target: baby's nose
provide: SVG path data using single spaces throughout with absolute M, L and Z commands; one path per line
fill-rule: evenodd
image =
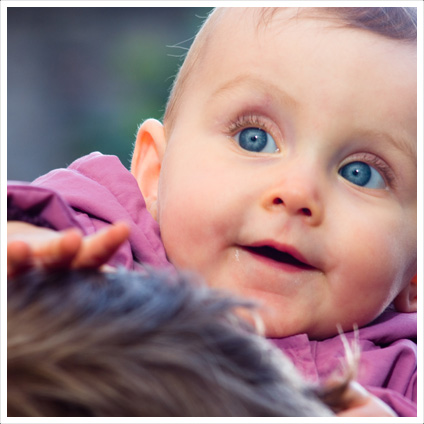
M 285 213 L 290 216 L 299 218 L 309 225 L 316 226 L 322 222 L 324 212 L 323 207 L 322 198 L 318 185 L 318 181 L 304 176 L 298 176 L 291 174 L 287 174 L 266 191 L 263 200 L 263 205 L 268 211 L 278 213 Z

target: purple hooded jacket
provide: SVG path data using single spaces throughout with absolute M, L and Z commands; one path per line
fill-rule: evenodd
M 142 195 L 134 178 L 115 156 L 105 156 L 99 153 L 93 153 L 75 161 L 66 169 L 54 170 L 30 184 L 17 182 L 8 184 L 8 220 L 19 220 L 59 230 L 74 227 L 80 228 L 84 234 L 92 234 L 110 223 L 122 220 L 130 224 L 131 232 L 129 240 L 122 246 L 109 263 L 114 266 L 123 266 L 129 269 L 143 270 L 143 265 L 171 270 L 175 268 L 167 260 L 158 225 L 148 212 Z M 357 380 L 368 390 L 388 404 L 400 416 L 417 416 L 417 351 L 416 346 L 417 328 L 416 313 L 399 313 L 390 308 L 373 322 L 359 330 L 359 341 L 361 356 Z M 306 379 L 317 382 L 328 377 L 343 365 L 345 350 L 340 336 L 318 341 L 309 339 L 305 333 L 271 341 L 289 356 Z M 356 336 L 352 333 L 345 333 L 346 338 L 350 341 Z

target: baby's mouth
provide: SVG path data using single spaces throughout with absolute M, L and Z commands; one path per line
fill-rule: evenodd
M 312 270 L 316 268 L 309 264 L 297 258 L 288 252 L 279 250 L 271 246 L 265 245 L 261 246 L 243 246 L 244 249 L 255 255 L 270 259 L 278 263 L 290 265 L 297 268 L 307 270 Z

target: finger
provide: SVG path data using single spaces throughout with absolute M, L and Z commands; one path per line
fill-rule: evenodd
M 122 244 L 128 239 L 130 231 L 129 227 L 125 222 L 120 222 L 107 227 L 84 239 L 81 248 L 72 264 L 72 268 L 96 268 L 106 263 L 116 252 Z
M 57 236 L 42 244 L 34 250 L 34 256 L 36 261 L 43 267 L 49 269 L 60 269 L 69 268 L 72 262 L 77 255 L 82 244 L 82 236 L 79 230 L 75 229 L 71 229 L 56 233 Z
M 31 250 L 30 246 L 26 243 L 22 241 L 12 241 L 7 244 L 7 278 L 12 277 L 24 272 L 31 268 L 32 264 L 32 259 Z
M 338 413 L 337 416 L 344 417 L 354 416 L 359 417 L 384 417 L 397 416 L 391 408 L 386 404 L 368 391 L 358 383 L 352 380 L 349 384 L 346 395 L 347 405 L 348 405 L 346 409 Z
M 99 270 L 104 273 L 115 273 L 117 272 L 117 268 L 115 267 L 110 266 L 110 265 L 105 264 L 101 266 L 100 266 Z

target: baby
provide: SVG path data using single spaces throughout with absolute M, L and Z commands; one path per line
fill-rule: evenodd
M 394 408 L 399 415 L 416 416 L 416 315 L 417 301 L 416 160 L 417 138 L 416 11 L 412 8 L 226 8 L 214 10 L 199 32 L 176 79 L 162 123 L 149 119 L 140 126 L 135 146 L 130 175 L 115 158 L 96 153 L 75 162 L 68 169 L 54 171 L 28 185 L 10 185 L 8 220 L 18 221 L 9 224 L 8 268 L 10 276 L 38 263 L 46 267 L 96 267 L 106 263 L 140 269 L 139 263 L 165 268 L 189 269 L 202 275 L 208 284 L 261 302 L 266 335 L 285 351 L 307 378 L 315 381 L 329 376 L 344 352 L 339 331 L 345 332 L 348 339 L 354 338 L 353 328 L 359 327 L 359 341 L 362 351 L 358 380 Z M 70 230 L 60 233 L 52 231 L 78 227 L 85 236 Z M 117 221 L 128 223 L 107 227 Z

